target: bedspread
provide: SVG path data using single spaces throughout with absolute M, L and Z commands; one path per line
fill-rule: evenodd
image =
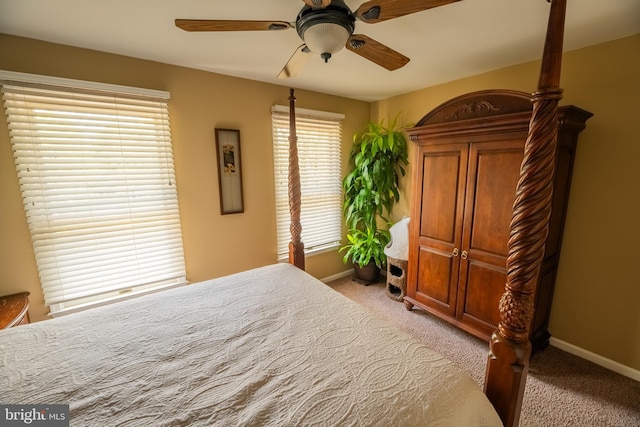
M 321 426 L 501 426 L 499 418 L 477 384 L 445 358 L 302 271 L 287 264 L 277 264 L 137 298 L 46 321 L 0 331 L 0 404 L 70 404 L 71 426 L 231 426 L 235 425 L 276 426 L 316 425 Z

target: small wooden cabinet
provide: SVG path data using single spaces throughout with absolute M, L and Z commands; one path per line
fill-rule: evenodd
M 29 317 L 28 313 L 29 303 L 29 291 L 16 294 L 10 295 L 0 297 L 0 329 L 4 329 L 20 325 L 29 323 Z
M 418 306 L 487 341 L 499 323 L 498 303 L 505 288 L 507 247 L 512 210 L 532 108 L 530 94 L 504 90 L 493 90 L 467 94 L 445 103 L 428 114 L 413 128 L 408 131 L 410 138 L 416 145 L 414 160 L 413 191 L 406 304 L 408 310 Z M 538 280 L 531 334 L 534 350 L 546 346 L 550 335 L 547 331 L 577 137 L 592 113 L 571 106 L 559 108 L 559 132 L 551 218 L 544 258 Z

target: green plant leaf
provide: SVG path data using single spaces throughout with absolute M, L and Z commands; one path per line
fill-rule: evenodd
M 363 266 L 373 260 L 380 267 L 387 261 L 383 249 L 390 240 L 388 217 L 394 206 L 401 199 L 398 187 L 400 176 L 404 176 L 405 172 L 404 166 L 408 165 L 408 145 L 403 129 L 396 129 L 399 113 L 385 127 L 385 120 L 367 123 L 362 132 L 354 136 L 350 159 L 353 168 L 343 180 L 343 212 L 348 231 L 347 236 L 348 243 L 339 250 L 344 253 L 343 262 L 350 260 Z

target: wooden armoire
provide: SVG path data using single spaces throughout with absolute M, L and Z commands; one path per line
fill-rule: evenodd
M 462 95 L 439 106 L 422 118 L 415 127 L 408 130 L 409 137 L 416 144 L 413 162 L 412 207 L 409 237 L 409 257 L 405 303 L 408 310 L 416 306 L 436 315 L 469 332 L 488 341 L 499 321 L 498 303 L 505 289 L 507 246 L 515 192 L 532 110 L 531 94 L 508 90 L 487 90 Z M 573 106 L 558 108 L 559 123 L 553 195 L 548 237 L 538 279 L 530 337 L 534 351 L 546 346 L 550 337 L 548 326 L 576 146 L 578 137 L 591 113 Z

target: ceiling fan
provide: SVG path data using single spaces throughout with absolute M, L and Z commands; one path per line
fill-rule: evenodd
M 305 4 L 298 14 L 295 22 L 278 21 L 175 19 L 175 25 L 183 30 L 192 32 L 213 31 L 273 31 L 294 28 L 304 43 L 298 47 L 278 76 L 278 78 L 285 78 L 294 76 L 301 70 L 313 53 L 318 54 L 327 62 L 333 54 L 341 50 L 343 46 L 349 50 L 391 71 L 402 67 L 409 62 L 409 58 L 365 35 L 354 33 L 356 20 L 368 23 L 375 23 L 399 17 L 455 2 L 461 0 L 373 0 L 364 2 L 353 13 L 343 0 L 303 0 Z

